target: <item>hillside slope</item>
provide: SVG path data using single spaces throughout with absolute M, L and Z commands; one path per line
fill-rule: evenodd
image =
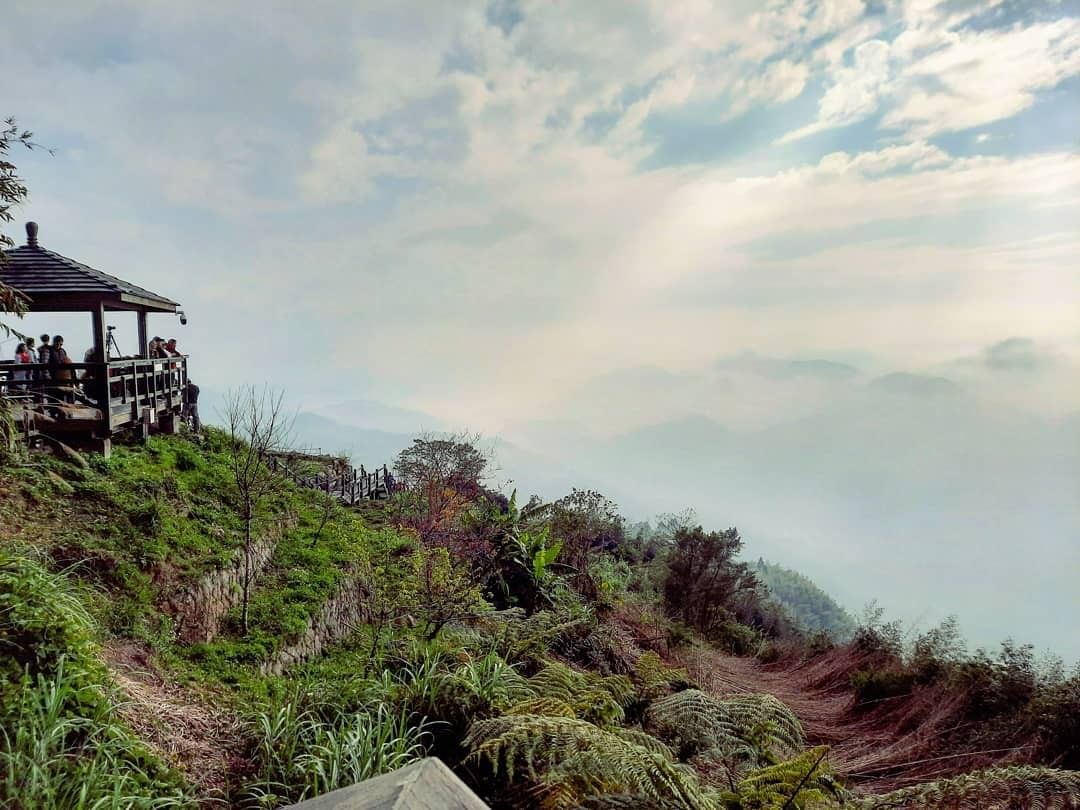
M 385 772 L 425 755 L 438 755 L 494 807 L 687 807 L 692 808 L 927 807 L 927 796 L 979 797 L 983 807 L 1002 807 L 1035 792 L 1080 802 L 1080 779 L 1070 772 L 1012 767 L 891 796 L 881 792 L 982 767 L 1032 763 L 1071 764 L 1076 749 L 1039 747 L 1029 734 L 1000 756 L 973 753 L 980 738 L 943 735 L 962 712 L 924 712 L 930 689 L 962 701 L 964 694 L 942 681 L 906 682 L 907 696 L 871 709 L 856 673 L 907 672 L 883 641 L 810 652 L 791 638 L 768 666 L 727 655 L 705 637 L 668 619 L 647 583 L 660 573 L 620 551 L 590 551 L 583 570 L 553 567 L 582 525 L 583 512 L 540 514 L 480 497 L 439 543 L 423 539 L 431 528 L 409 529 L 411 494 L 353 512 L 283 481 L 259 513 L 254 543 L 245 548 L 229 463 L 232 443 L 212 430 L 202 440 L 164 436 L 78 467 L 43 454 L 0 469 L 0 514 L 5 528 L 0 554 L 0 717 L 13 734 L 0 741 L 0 805 L 24 808 L 99 807 L 280 806 Z M 1072 693 L 1042 692 L 1050 712 L 1061 716 Z M 470 556 L 483 526 L 498 528 L 480 556 Z M 729 626 L 723 633 L 766 643 L 758 629 Z M 914 759 L 933 759 L 934 768 L 910 766 Z

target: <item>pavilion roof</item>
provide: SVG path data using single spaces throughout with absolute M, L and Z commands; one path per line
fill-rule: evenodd
M 175 313 L 178 303 L 168 298 L 45 248 L 38 244 L 36 223 L 27 223 L 28 243 L 5 252 L 6 261 L 0 264 L 0 282 L 22 293 L 28 298 L 30 311 L 62 311 L 91 309 L 102 303 L 109 309 L 137 309 Z

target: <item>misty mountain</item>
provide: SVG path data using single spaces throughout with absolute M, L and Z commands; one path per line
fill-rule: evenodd
M 656 509 L 693 506 L 709 526 L 739 525 L 751 555 L 766 554 L 811 576 L 852 610 L 877 597 L 892 614 L 910 621 L 934 621 L 956 612 L 976 644 L 994 644 L 1008 634 L 1080 657 L 1080 640 L 1063 643 L 1080 615 L 1080 600 L 1074 585 L 1080 562 L 1080 417 L 1053 419 L 977 401 L 952 382 L 892 375 L 887 384 L 868 384 L 806 417 L 750 431 L 735 432 L 706 417 L 681 418 L 628 432 L 602 442 L 576 461 L 593 477 L 632 489 Z
M 412 409 L 388 405 L 371 399 L 355 399 L 310 409 L 311 413 L 330 419 L 341 424 L 371 430 L 412 435 L 430 431 L 434 432 L 445 431 L 448 425 L 433 415 Z
M 369 470 L 386 463 L 391 464 L 398 453 L 412 442 L 413 434 L 399 433 L 347 425 L 312 412 L 300 412 L 295 419 L 293 427 L 293 445 L 304 449 L 319 450 L 329 453 L 342 453 L 349 456 L 357 466 L 362 464 Z
M 552 499 L 576 487 L 599 489 L 618 502 L 630 520 L 693 506 L 707 527 L 739 526 L 749 558 L 765 555 L 810 576 L 852 612 L 876 597 L 891 615 L 925 624 L 956 613 L 975 644 L 994 645 L 1008 634 L 1080 658 L 1080 642 L 1070 628 L 1080 619 L 1080 602 L 1073 581 L 1080 569 L 1080 413 L 1054 419 L 991 403 L 946 377 L 903 373 L 848 383 L 839 394 L 809 414 L 754 429 L 734 429 L 700 412 L 668 419 L 600 438 L 573 420 L 555 418 L 521 426 L 508 438 L 491 439 L 497 485 Z M 295 432 L 299 441 L 328 450 L 344 450 L 369 467 L 390 462 L 416 435 L 363 426 L 397 410 L 366 405 L 334 418 L 301 412 Z

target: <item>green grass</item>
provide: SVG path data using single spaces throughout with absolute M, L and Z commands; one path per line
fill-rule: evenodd
M 0 806 L 64 810 L 97 807 L 186 807 L 194 804 L 180 777 L 165 767 L 123 724 L 116 714 L 116 699 L 97 654 L 95 623 L 84 607 L 79 591 L 65 575 L 48 572 L 39 562 L 27 556 L 0 550 L 0 704 Z

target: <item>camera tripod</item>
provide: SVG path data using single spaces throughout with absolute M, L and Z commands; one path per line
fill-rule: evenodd
M 106 355 L 106 362 L 110 356 L 114 356 L 118 358 L 122 356 L 117 344 L 114 334 L 115 326 L 107 326 L 107 336 L 105 353 Z

